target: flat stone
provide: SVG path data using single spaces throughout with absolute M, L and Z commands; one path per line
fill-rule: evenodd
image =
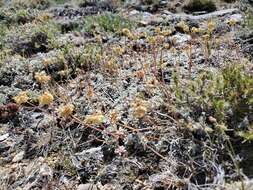
M 5 134 L 0 136 L 0 142 L 5 140 L 9 137 L 9 133 L 7 133 Z
M 218 17 L 220 17 L 228 15 L 237 14 L 239 13 L 239 9 L 224 9 L 226 10 L 213 11 L 215 12 L 199 15 L 194 15 L 181 13 L 175 14 L 171 12 L 167 11 L 163 11 L 163 13 L 169 16 L 173 16 L 175 19 L 190 20 L 205 20 L 212 19 Z
M 14 156 L 14 159 L 13 157 L 12 162 L 18 162 L 22 160 L 25 154 L 25 151 L 22 151 L 20 152 Z
M 85 184 L 80 184 L 77 189 L 78 190 L 98 190 L 97 186 L 93 184 L 89 183 Z

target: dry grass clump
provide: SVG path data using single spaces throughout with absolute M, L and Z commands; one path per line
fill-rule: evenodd
M 36 120 L 29 129 L 28 136 L 36 136 L 29 131 L 36 130 L 39 145 L 33 145 L 39 150 L 33 154 L 46 157 L 46 162 L 57 171 L 67 171 L 68 178 L 75 178 L 78 174 L 78 180 L 85 184 L 88 180 L 111 182 L 114 177 L 117 184 L 126 183 L 133 184 L 140 188 L 160 189 L 157 187 L 170 188 L 188 188 L 197 189 L 202 186 L 211 187 L 224 183 L 224 171 L 232 179 L 241 179 L 239 168 L 227 130 L 234 130 L 236 136 L 238 132 L 251 132 L 250 125 L 242 130 L 237 127 L 246 120 L 252 125 L 253 82 L 248 65 L 224 63 L 224 57 L 219 57 L 220 71 L 200 71 L 199 67 L 210 70 L 216 52 L 219 48 L 214 31 L 216 27 L 215 22 L 211 21 L 206 22 L 201 28 L 191 27 L 185 22 L 176 23 L 179 33 L 174 36 L 175 28 L 164 26 L 151 27 L 148 31 L 141 32 L 134 29 L 134 23 L 116 14 L 107 13 L 99 15 L 86 17 L 83 31 L 91 34 L 86 42 L 78 46 L 70 42 L 60 46 L 56 42 L 60 32 L 58 25 L 53 22 L 47 14 L 40 14 L 31 22 L 15 28 L 7 35 L 10 48 L 16 53 L 29 58 L 26 65 L 31 79 L 27 86 L 22 86 L 22 91 L 13 94 L 12 99 L 20 109 L 15 112 L 16 117 L 24 117 L 18 122 L 31 121 Z M 61 160 L 58 156 L 65 152 L 70 153 Z M 117 37 L 117 41 L 110 40 L 106 41 L 108 36 Z M 228 23 L 231 27 L 236 27 L 236 23 L 232 21 Z M 76 33 L 70 38 L 84 37 Z M 43 117 L 33 115 L 33 112 L 39 112 Z M 12 81 L 19 81 L 18 76 L 14 76 Z M 205 63 L 199 63 L 198 57 L 202 58 Z M 32 119 L 25 117 L 26 114 L 31 114 Z M 231 45 L 225 42 L 222 47 Z M 201 4 L 205 1 L 193 1 Z M 38 65 L 34 65 L 34 58 Z M 124 181 L 117 181 L 121 177 Z M 195 6 L 194 10 L 201 9 Z

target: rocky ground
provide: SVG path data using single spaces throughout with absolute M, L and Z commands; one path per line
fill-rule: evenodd
M 253 131 L 253 78 L 252 55 L 253 17 L 251 13 L 252 2 L 220 1 L 210 5 L 203 4 L 195 9 L 187 2 L 179 0 L 128 1 L 124 2 L 115 0 L 95 1 L 54 1 L 38 0 L 32 1 L 20 0 L 2 1 L 0 13 L 1 34 L 0 41 L 1 46 L 0 79 L 0 190 L 18 189 L 22 190 L 39 189 L 49 190 L 62 189 L 76 189 L 80 190 L 93 189 L 109 190 L 114 189 L 232 189 L 245 190 L 252 189 L 253 183 L 251 179 L 253 172 L 251 164 L 253 157 L 252 147 Z

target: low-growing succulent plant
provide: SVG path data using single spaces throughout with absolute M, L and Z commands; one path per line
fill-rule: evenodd
M 21 91 L 18 95 L 13 98 L 16 103 L 20 105 L 28 102 L 29 98 L 30 100 L 29 96 L 28 96 L 26 91 Z
M 54 96 L 49 92 L 47 91 L 45 92 L 39 96 L 38 101 L 39 99 L 39 104 L 43 106 L 44 105 L 50 105 L 54 100 Z

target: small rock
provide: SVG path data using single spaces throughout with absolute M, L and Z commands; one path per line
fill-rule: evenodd
M 40 175 L 43 176 L 53 176 L 53 173 L 50 167 L 45 163 L 40 167 Z
M 180 33 L 178 34 L 177 34 L 171 37 L 172 38 L 175 40 L 176 40 L 176 44 L 182 44 L 187 42 L 191 40 L 191 36 L 186 34 L 182 34 Z
M 12 162 L 18 162 L 22 160 L 25 154 L 25 151 L 22 151 L 20 152 L 14 156 L 14 159 L 13 157 Z
M 89 183 L 85 184 L 80 184 L 77 189 L 78 190 L 97 190 L 98 189 L 96 185 Z
M 7 133 L 5 134 L 0 136 L 0 141 L 4 141 L 5 140 L 9 137 L 9 133 Z

